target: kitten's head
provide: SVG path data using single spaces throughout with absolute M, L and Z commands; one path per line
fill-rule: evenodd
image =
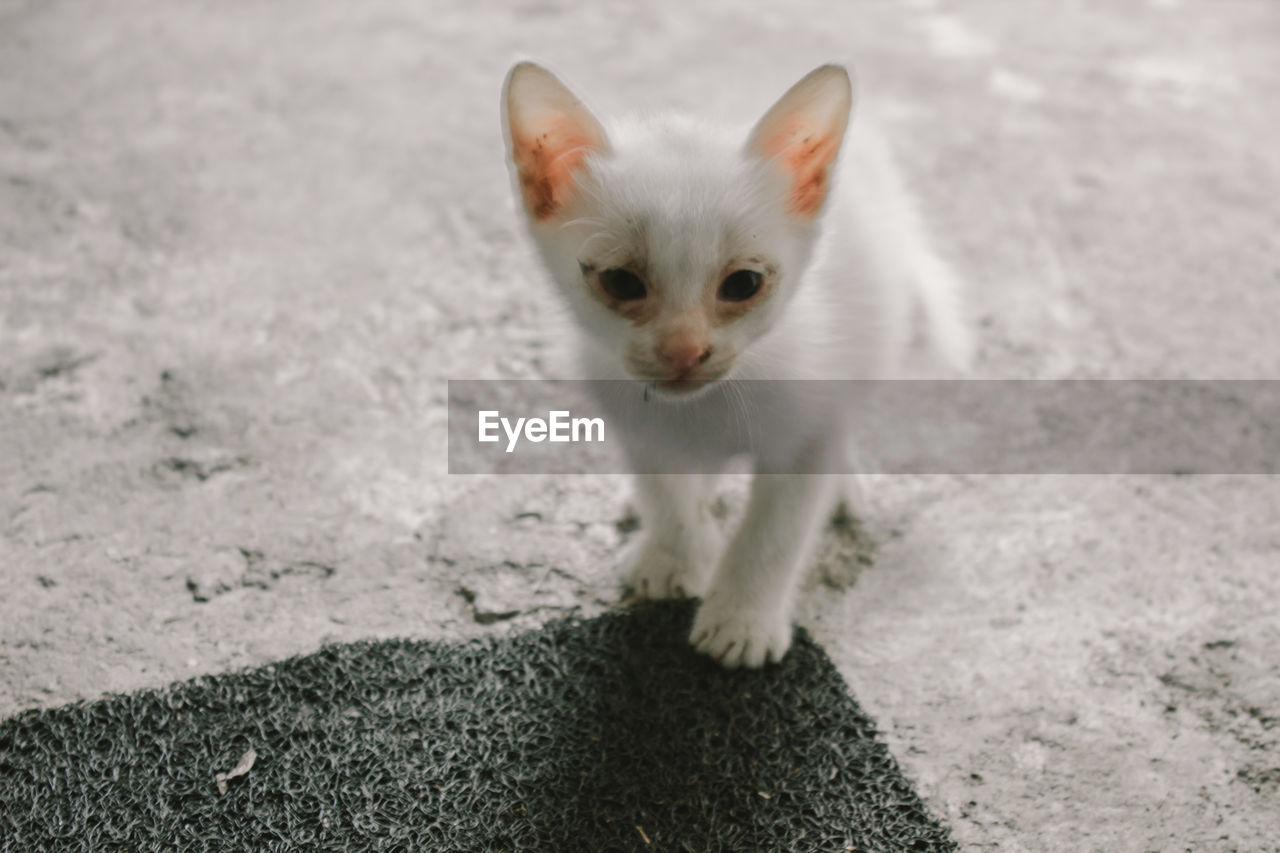
M 845 68 L 829 65 L 816 69 L 791 88 L 742 140 L 689 120 L 665 119 L 617 124 L 610 134 L 559 80 L 536 64 L 519 63 L 509 72 L 503 92 L 503 127 L 519 201 L 542 256 L 602 358 L 615 359 L 627 376 L 651 382 L 661 396 L 686 397 L 729 375 L 742 354 L 775 323 L 808 264 L 852 105 L 852 88 Z

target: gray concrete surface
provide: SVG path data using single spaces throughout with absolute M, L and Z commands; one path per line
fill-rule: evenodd
M 601 112 L 670 105 L 750 120 L 808 68 L 832 58 L 856 60 L 864 94 L 883 102 L 910 178 L 946 249 L 970 282 L 986 377 L 1280 377 L 1280 97 L 1280 7 L 1271 0 L 778 3 L 571 4 L 380 0 L 374 3 L 0 0 L 0 715 L 272 660 L 337 640 L 394 635 L 453 637 L 516 630 L 564 613 L 594 613 L 617 602 L 623 492 L 611 478 L 448 478 L 443 469 L 445 379 L 544 375 L 555 339 L 551 298 L 516 225 L 498 135 L 497 88 L 513 59 L 533 56 L 564 72 Z M 860 543 L 831 532 L 801 619 L 827 647 L 921 789 L 967 851 L 1272 851 L 1280 849 L 1280 487 L 1263 477 L 877 477 Z

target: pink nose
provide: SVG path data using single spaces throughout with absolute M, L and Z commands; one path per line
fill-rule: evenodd
M 677 340 L 662 345 L 657 352 L 659 360 L 669 369 L 679 373 L 686 373 L 699 364 L 704 363 L 711 355 L 710 347 L 703 341 Z

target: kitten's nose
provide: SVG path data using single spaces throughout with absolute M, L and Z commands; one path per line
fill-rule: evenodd
M 711 352 L 710 346 L 704 341 L 697 341 L 689 339 L 678 339 L 662 344 L 657 351 L 657 356 L 664 366 L 677 373 L 682 374 L 687 372 L 710 358 Z

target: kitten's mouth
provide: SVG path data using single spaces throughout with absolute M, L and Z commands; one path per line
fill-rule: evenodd
M 714 385 L 721 377 L 716 377 L 654 380 L 646 384 L 645 393 L 646 399 L 653 397 L 671 400 L 686 400 L 696 396 L 701 392 Z
M 714 380 L 704 379 L 673 379 L 669 380 L 663 380 L 653 383 L 656 387 L 665 391 L 681 393 L 697 390 L 708 384 Z

